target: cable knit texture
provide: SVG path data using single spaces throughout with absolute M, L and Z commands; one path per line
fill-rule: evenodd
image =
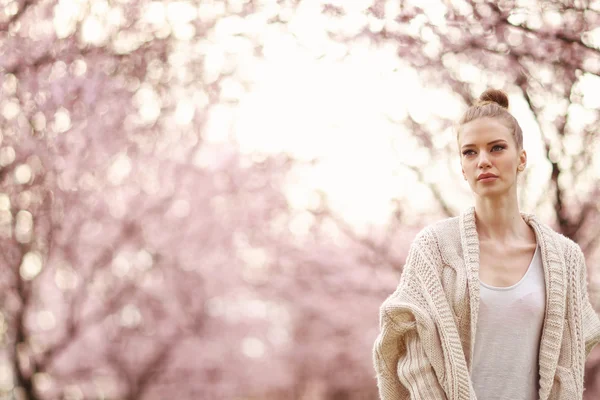
M 459 217 L 450 218 L 429 226 L 419 233 L 412 244 L 396 290 L 385 300 L 380 309 L 380 332 L 373 347 L 373 361 L 381 400 L 476 400 L 470 377 L 470 373 L 479 305 L 479 243 L 476 229 L 474 208 L 472 206 Z M 582 252 L 576 243 L 548 227 L 531 214 L 522 214 L 523 219 L 534 229 L 541 252 L 546 288 L 546 310 L 539 351 L 540 400 L 582 399 L 585 358 L 600 339 L 600 320 L 589 302 L 585 261 Z

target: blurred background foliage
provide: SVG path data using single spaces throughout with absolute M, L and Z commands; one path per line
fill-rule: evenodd
M 600 1 L 512 1 L 256 0 L 214 1 L 78 0 L 0 0 L 0 399 L 262 399 L 349 400 L 378 398 L 370 352 L 378 330 L 378 306 L 395 288 L 410 241 L 423 225 L 459 212 L 471 203 L 468 187 L 461 179 L 453 125 L 469 104 L 488 86 L 509 92 L 513 112 L 522 124 L 530 163 L 521 185 L 522 209 L 533 212 L 581 245 L 588 259 L 591 298 L 595 299 L 595 268 L 600 260 L 600 142 L 598 138 L 600 94 Z M 591 400 L 600 394 L 600 353 L 595 350 L 588 360 L 585 395 Z

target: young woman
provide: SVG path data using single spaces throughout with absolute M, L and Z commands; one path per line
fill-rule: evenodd
M 513 400 L 582 399 L 585 358 L 600 339 L 600 321 L 588 300 L 586 268 L 582 252 L 577 244 L 543 224 L 533 215 L 519 212 L 517 194 L 517 177 L 526 166 L 527 155 L 523 147 L 522 131 L 517 121 L 508 111 L 508 98 L 503 91 L 486 90 L 478 102 L 467 110 L 458 126 L 457 138 L 463 175 L 475 196 L 475 205 L 458 217 L 443 220 L 424 229 L 412 243 L 397 289 L 380 307 L 380 332 L 373 349 L 373 358 L 381 400 Z

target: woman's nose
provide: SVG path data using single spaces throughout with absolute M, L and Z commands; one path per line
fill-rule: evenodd
M 488 156 L 485 152 L 481 152 L 480 155 L 478 163 L 478 165 L 480 168 L 484 167 L 492 165 L 491 164 Z

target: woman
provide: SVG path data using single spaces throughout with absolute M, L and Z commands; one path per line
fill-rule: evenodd
M 585 261 L 579 246 L 541 222 L 533 215 L 519 212 L 517 194 L 517 179 L 527 162 L 521 128 L 516 120 L 508 111 L 508 99 L 505 93 L 497 90 L 486 90 L 475 105 L 468 109 L 458 125 L 457 137 L 463 174 L 475 196 L 475 205 L 458 217 L 443 220 L 424 229 L 412 243 L 397 289 L 383 303 L 380 310 L 380 333 L 372 350 L 381 400 L 447 399 L 510 400 L 582 399 L 585 358 L 600 339 L 600 321 L 588 299 Z

